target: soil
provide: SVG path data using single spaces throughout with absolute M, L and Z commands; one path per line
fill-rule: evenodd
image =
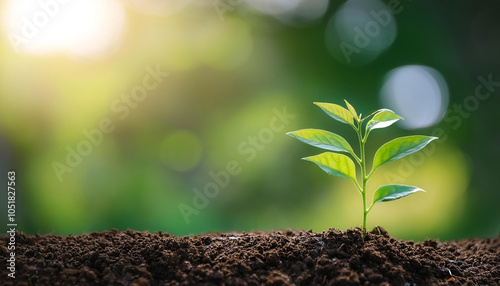
M 409 285 L 500 285 L 500 238 L 462 240 L 443 243 L 435 240 L 426 240 L 420 243 L 392 238 L 381 228 L 375 228 L 363 243 L 360 229 L 350 229 L 345 232 L 333 229 L 319 233 L 292 230 L 271 232 L 227 233 L 218 233 L 190 236 L 174 236 L 163 232 L 152 233 L 129 230 L 122 232 L 115 230 L 105 232 L 63 236 L 49 234 L 43 235 L 28 235 L 16 233 L 16 279 L 6 276 L 9 272 L 5 266 L 0 268 L 1 285 Z M 7 247 L 9 237 L 4 235 L 0 237 L 0 259 L 5 262 L 10 255 Z

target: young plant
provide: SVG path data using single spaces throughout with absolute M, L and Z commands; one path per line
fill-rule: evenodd
M 418 187 L 394 184 L 382 186 L 375 191 L 371 205 L 367 208 L 367 183 L 374 173 L 380 166 L 404 157 L 420 150 L 438 137 L 417 135 L 397 138 L 385 144 L 378 149 L 375 154 L 371 171 L 367 172 L 365 145 L 371 130 L 388 127 L 397 121 L 404 118 L 387 109 L 380 109 L 363 118 L 357 114 L 353 106 L 345 100 L 348 110 L 336 104 L 315 102 L 323 111 L 336 120 L 349 125 L 356 131 L 359 140 L 360 156 L 356 155 L 349 143 L 341 136 L 327 131 L 316 129 L 304 129 L 286 133 L 289 135 L 307 144 L 334 152 L 344 152 L 352 156 L 361 169 L 361 184 L 356 177 L 356 168 L 352 159 L 345 155 L 331 152 L 327 152 L 314 156 L 303 158 L 316 164 L 327 173 L 332 175 L 349 178 L 352 180 L 362 197 L 363 211 L 363 222 L 362 227 L 363 241 L 366 235 L 366 217 L 376 203 L 392 201 L 422 190 Z

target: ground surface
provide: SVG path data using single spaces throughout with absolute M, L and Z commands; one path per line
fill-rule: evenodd
M 164 233 L 154 233 L 131 231 L 120 232 L 115 230 L 107 232 L 65 236 L 49 235 L 26 235 L 18 234 L 16 242 L 16 279 L 7 278 L 8 270 L 2 266 L 0 272 L 2 285 L 8 285 L 13 282 L 17 285 L 217 285 L 428 285 L 500 285 L 500 238 L 467 240 L 445 243 L 429 240 L 419 243 L 391 238 L 383 229 L 380 234 L 369 233 L 363 245 L 359 229 L 351 229 L 344 232 L 332 229 L 321 233 L 291 231 L 211 234 L 185 237 L 174 236 Z M 7 247 L 9 236 L 0 236 L 0 259 L 5 262 L 9 254 Z

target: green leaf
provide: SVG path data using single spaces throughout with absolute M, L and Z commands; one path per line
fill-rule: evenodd
M 346 105 L 351 113 L 356 120 L 358 116 L 355 109 L 354 108 L 347 100 L 344 100 L 346 104 Z
M 416 192 L 421 191 L 426 192 L 419 188 L 413 186 L 401 185 L 386 185 L 379 188 L 374 194 L 373 200 L 373 204 L 380 202 L 386 202 L 395 200 L 409 195 Z
M 342 137 L 336 134 L 327 131 L 316 129 L 303 129 L 298 131 L 288 132 L 287 134 L 307 144 L 324 149 L 333 151 L 344 152 L 348 152 L 354 156 L 354 152 L 352 148 L 348 142 Z
M 353 116 L 349 110 L 345 109 L 345 108 L 335 104 L 327 103 L 314 102 L 314 104 L 318 106 L 326 113 L 333 118 L 343 123 L 349 124 L 350 125 L 354 127 L 353 118 Z
M 391 125 L 397 121 L 404 118 L 396 114 L 391 110 L 387 109 L 382 109 L 377 111 L 373 117 L 367 124 L 366 130 L 368 132 L 374 129 L 383 128 L 387 127 Z
M 378 167 L 382 165 L 396 160 L 416 152 L 423 148 L 429 143 L 438 138 L 436 137 L 425 136 L 419 135 L 411 136 L 397 138 L 385 144 L 378 149 L 375 155 L 373 165 L 372 172 L 374 172 Z
M 356 175 L 356 171 L 354 163 L 350 158 L 345 155 L 330 152 L 327 152 L 314 156 L 303 158 L 305 160 L 316 163 L 319 167 L 329 174 L 337 176 L 350 178 L 355 180 Z

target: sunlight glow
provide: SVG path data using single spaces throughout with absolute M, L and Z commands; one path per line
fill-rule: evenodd
M 66 53 L 71 56 L 98 59 L 105 58 L 113 52 L 120 42 L 126 22 L 125 13 L 121 2 L 117 0 L 102 1 L 98 0 L 51 0 L 47 1 L 31 0 L 10 0 L 5 3 L 3 11 L 4 31 L 12 46 L 16 52 L 21 51 L 36 54 Z

